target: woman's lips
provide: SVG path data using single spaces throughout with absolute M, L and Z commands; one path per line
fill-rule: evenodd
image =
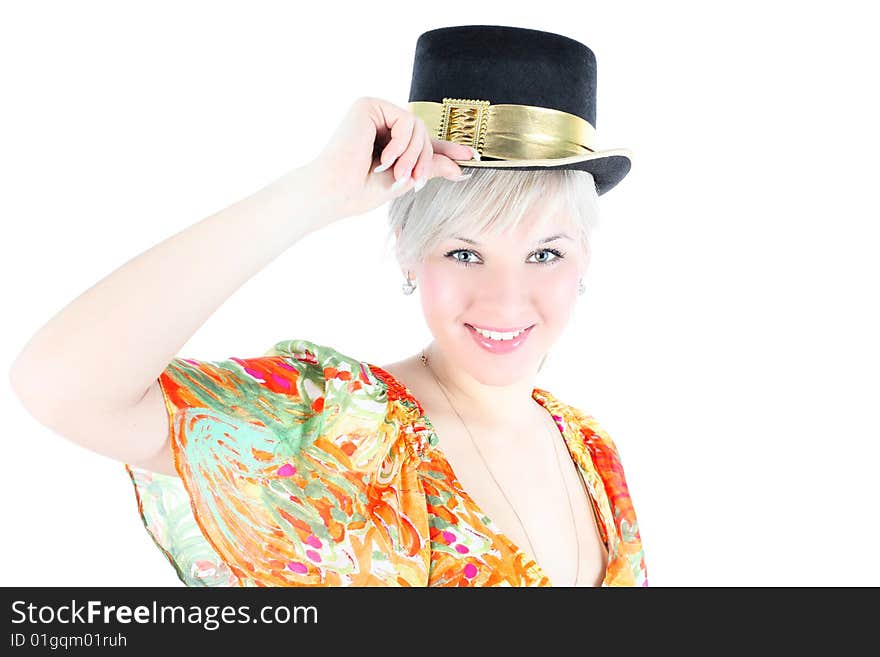
M 481 335 L 470 324 L 465 324 L 469 333 L 480 347 L 493 354 L 507 354 L 519 348 L 527 339 L 535 325 L 533 325 L 525 329 L 521 334 L 514 338 L 509 340 L 494 340 Z
M 534 324 L 530 325 L 526 325 L 519 328 L 512 328 L 504 329 L 479 325 L 476 326 L 480 329 L 486 331 L 500 333 L 514 333 L 520 330 L 530 328 L 534 326 Z M 467 323 L 465 325 L 475 329 L 475 326 Z

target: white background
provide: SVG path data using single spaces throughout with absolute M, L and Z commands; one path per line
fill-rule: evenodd
M 651 585 L 880 585 L 876 564 L 880 369 L 878 302 L 878 126 L 876 25 L 862 3 L 748 2 L 570 2 L 514 3 L 483 0 L 456 17 L 426 3 L 337 4 L 148 2 L 4 3 L 0 23 L 2 194 L 4 316 L 1 360 L 7 368 L 28 338 L 67 303 L 132 258 L 185 227 L 236 202 L 319 152 L 352 100 L 366 94 L 406 104 L 416 38 L 427 29 L 458 24 L 504 24 L 559 32 L 590 45 L 598 60 L 598 134 L 602 148 L 630 147 L 635 159 L 629 176 L 601 199 L 602 223 L 573 323 L 551 352 L 537 384 L 596 417 L 619 446 L 641 528 Z M 4 381 L 0 400 L 6 424 L 0 492 L 4 528 L 0 551 L 2 585 L 182 585 L 142 525 L 124 465 L 81 447 L 35 422 Z M 258 356 L 280 339 L 306 338 L 378 365 L 411 355 L 430 340 L 417 297 L 400 294 L 401 273 L 383 243 L 387 207 L 308 236 L 263 269 L 222 305 L 180 352 L 201 359 Z M 98 358 L 124 358 L 110 343 Z

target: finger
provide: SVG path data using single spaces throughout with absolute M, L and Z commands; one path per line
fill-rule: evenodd
M 414 117 L 411 113 L 405 112 L 396 113 L 394 109 L 387 104 L 379 106 L 381 117 L 380 121 L 383 125 L 377 126 L 378 131 L 390 130 L 391 138 L 380 153 L 380 164 L 373 171 L 378 173 L 394 166 L 398 158 L 408 146 L 412 137 L 414 126 Z
M 433 174 L 433 157 L 434 153 L 431 139 L 426 128 L 423 123 L 423 146 L 415 166 L 412 173 L 413 178 L 418 179 L 424 177 L 425 179 L 430 178 Z
M 479 154 L 470 146 L 444 140 L 433 140 L 434 152 L 434 170 L 436 174 L 453 181 L 459 181 L 461 175 L 470 176 L 472 173 L 463 173 L 463 167 L 455 160 L 464 161 L 470 161 L 479 160 Z
M 411 177 L 412 171 L 424 146 L 424 139 L 425 127 L 423 122 L 413 117 L 413 129 L 410 141 L 403 153 L 398 158 L 394 168 L 394 177 L 397 182 L 407 177 Z
M 474 159 L 474 151 L 470 146 L 445 140 L 433 139 L 432 142 L 434 153 L 440 153 L 453 160 L 469 160 Z
M 433 169 L 436 175 L 455 181 L 459 180 L 462 174 L 469 177 L 472 173 L 469 168 L 459 164 L 456 160 L 464 162 L 473 161 L 474 152 L 470 146 L 439 140 L 434 140 L 434 164 Z M 467 154 L 462 158 L 462 150 Z

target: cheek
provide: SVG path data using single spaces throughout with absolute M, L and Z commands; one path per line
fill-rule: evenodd
M 462 268 L 461 272 L 446 267 L 438 268 L 426 266 L 419 273 L 420 298 L 425 318 L 435 334 L 448 332 L 450 322 L 456 323 L 464 320 L 475 304 L 473 285 L 474 274 Z M 531 280 L 530 287 L 521 288 L 525 302 L 532 310 L 529 314 L 545 325 L 545 330 L 551 338 L 560 331 L 567 322 L 577 298 L 578 272 L 576 267 L 561 266 L 552 271 L 543 272 Z
M 454 272 L 445 272 L 441 274 L 431 268 L 425 267 L 419 275 L 420 297 L 424 313 L 429 325 L 438 326 L 458 317 L 463 313 L 468 301 L 467 289 L 461 282 L 458 275 Z
M 534 295 L 534 303 L 545 325 L 546 338 L 551 340 L 562 331 L 569 320 L 578 296 L 577 292 L 578 278 L 576 269 L 571 271 L 560 271 L 546 281 Z
M 576 268 L 566 268 L 556 272 L 542 289 L 541 296 L 546 303 L 551 303 L 557 307 L 568 308 L 576 300 L 578 284 L 579 280 Z

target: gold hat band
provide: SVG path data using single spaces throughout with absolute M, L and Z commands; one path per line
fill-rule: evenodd
M 535 106 L 512 104 L 491 105 L 488 100 L 444 98 L 442 103 L 427 101 L 414 101 L 408 103 L 411 112 L 423 121 L 434 138 L 475 147 L 481 156 L 506 160 L 539 160 L 581 156 L 595 151 L 595 128 L 583 118 L 560 110 Z

